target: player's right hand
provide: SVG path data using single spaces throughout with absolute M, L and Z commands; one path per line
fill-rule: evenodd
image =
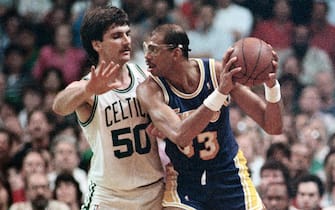
M 105 61 L 102 61 L 100 65 L 97 68 L 94 66 L 91 67 L 91 77 L 86 86 L 86 90 L 87 92 L 92 94 L 97 95 L 107 92 L 107 91 L 121 87 L 121 82 L 122 81 L 118 80 L 117 74 L 118 76 L 120 69 L 121 68 L 119 64 L 115 64 L 112 60 L 107 66 Z

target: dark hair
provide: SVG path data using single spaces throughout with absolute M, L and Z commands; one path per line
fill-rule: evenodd
M 55 73 L 57 77 L 60 81 L 60 86 L 58 91 L 59 91 L 65 88 L 66 86 L 66 84 L 63 73 L 62 72 L 58 67 L 48 67 L 44 70 L 46 71 L 43 71 L 40 81 L 42 83 L 47 80 L 46 79 L 51 73 Z
M 53 112 L 49 111 L 46 111 L 42 109 L 39 107 L 34 109 L 28 113 L 28 117 L 27 118 L 29 124 L 32 116 L 32 115 L 39 112 L 43 114 L 49 124 L 54 125 L 56 121 L 56 116 Z
M 289 160 L 291 155 L 290 147 L 286 144 L 281 142 L 276 142 L 278 143 L 273 143 L 271 144 L 266 152 L 266 159 L 273 159 L 276 153 L 276 152 L 281 151 Z
M 107 31 L 110 26 L 118 26 L 129 25 L 129 21 L 128 16 L 123 10 L 113 6 L 109 7 L 97 7 L 93 9 L 87 11 L 85 15 L 81 26 L 80 33 L 83 46 L 87 53 L 90 60 L 93 64 L 98 64 L 98 53 L 93 49 L 92 42 L 95 40 L 102 41 L 104 33 Z
M 296 189 L 298 189 L 299 184 L 308 182 L 312 182 L 316 184 L 318 188 L 318 192 L 320 197 L 322 197 L 324 192 L 324 185 L 321 179 L 317 175 L 309 174 L 305 174 L 301 176 L 297 179 L 296 185 Z
M 182 49 L 183 55 L 186 58 L 190 57 L 189 56 L 189 50 L 190 52 L 189 45 L 190 41 L 185 31 L 181 26 L 174 24 L 164 24 L 159 26 L 152 31 L 151 36 L 157 33 L 161 33 L 162 34 L 164 38 L 163 37 L 164 44 L 171 44 L 177 48 L 179 44 L 180 45 L 182 46 L 181 51 Z
M 27 93 L 31 93 L 31 92 L 35 93 L 35 94 L 40 96 L 42 99 L 44 96 L 44 91 L 41 87 L 41 86 L 35 83 L 30 83 L 25 85 L 24 84 L 22 92 L 22 96 L 26 95 Z
M 14 53 L 12 52 L 22 55 L 20 56 L 24 56 L 25 55 L 25 51 L 20 45 L 16 44 L 11 44 L 7 46 L 4 51 L 4 55 L 7 56 L 12 53 Z
M 260 170 L 260 174 L 261 173 L 265 170 L 277 170 L 281 171 L 286 182 L 290 183 L 290 175 L 288 167 L 281 162 L 276 160 L 270 159 L 271 160 L 267 160 L 262 166 Z
M 293 197 L 294 195 L 293 191 L 291 187 L 292 182 L 289 171 L 288 167 L 283 163 L 279 161 L 273 159 L 269 159 L 263 164 L 260 170 L 260 173 L 261 175 L 264 170 L 277 170 L 281 171 L 282 174 L 284 179 L 285 185 L 287 185 L 287 189 L 289 196 L 289 197 Z
M 81 206 L 83 193 L 81 192 L 79 184 L 73 176 L 69 173 L 63 172 L 58 175 L 55 181 L 55 187 L 53 193 L 54 198 L 57 200 L 58 200 L 56 192 L 57 188 L 59 187 L 61 183 L 72 183 L 75 187 L 76 191 L 77 199 L 78 206 Z

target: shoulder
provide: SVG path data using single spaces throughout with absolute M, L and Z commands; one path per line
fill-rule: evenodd
M 150 90 L 152 91 L 158 88 L 160 86 L 158 85 L 159 79 L 156 77 L 152 76 L 148 76 L 142 83 L 141 82 L 137 88 L 138 89 L 142 91 L 143 90 L 147 91 Z
M 150 76 L 143 81 L 143 82 L 138 85 L 137 90 L 137 95 L 140 100 L 144 101 L 148 101 L 150 100 L 146 100 L 149 98 L 152 99 L 151 102 L 154 98 L 158 97 L 162 99 L 163 97 L 163 93 L 162 89 L 163 85 L 158 78 L 151 76 Z

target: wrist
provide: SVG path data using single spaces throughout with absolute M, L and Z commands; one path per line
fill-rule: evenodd
M 94 91 L 92 91 L 87 83 L 86 84 L 84 88 L 84 91 L 85 95 L 90 96 L 94 95 Z
M 221 109 L 222 105 L 227 106 L 228 106 L 230 102 L 230 98 L 229 95 L 226 95 L 221 93 L 216 89 L 204 100 L 203 104 L 208 108 L 213 111 L 218 111 Z
M 269 87 L 265 84 L 264 83 L 265 93 L 265 97 L 266 101 L 270 102 L 271 103 L 275 103 L 279 102 L 281 98 L 281 94 L 280 85 L 277 79 L 276 82 L 274 86 L 270 88 L 271 87 Z

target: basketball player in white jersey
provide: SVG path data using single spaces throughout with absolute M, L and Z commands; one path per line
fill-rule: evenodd
M 85 16 L 81 28 L 81 35 L 83 46 L 94 65 L 90 73 L 81 80 L 73 82 L 56 96 L 53 106 L 54 111 L 61 115 L 68 115 L 74 111 L 93 152 L 89 174 L 89 192 L 81 209 L 92 210 L 96 209 L 101 210 L 105 209 L 112 210 L 160 210 L 163 191 L 163 170 L 158 153 L 157 141 L 146 133 L 145 129 L 150 122 L 147 112 L 142 107 L 136 97 L 136 87 L 147 77 L 137 65 L 127 63 L 130 59 L 131 42 L 128 15 L 122 10 L 115 7 L 98 8 L 88 11 Z

